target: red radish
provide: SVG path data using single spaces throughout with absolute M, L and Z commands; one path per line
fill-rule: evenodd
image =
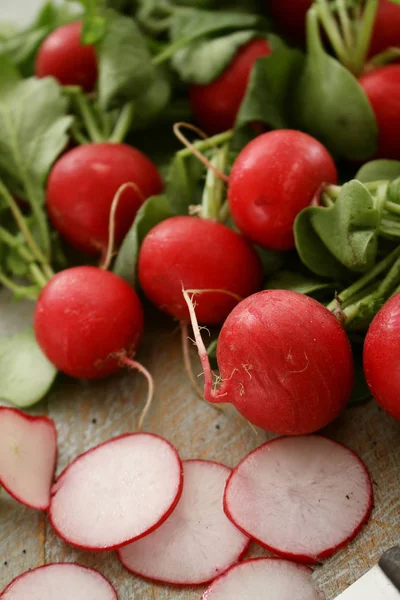
M 110 210 L 115 194 L 124 183 L 131 182 L 135 185 L 123 191 L 117 206 L 115 218 L 115 240 L 118 245 L 129 229 L 141 204 L 150 196 L 160 193 L 163 187 L 162 179 L 155 165 L 141 151 L 124 144 L 102 143 L 93 143 L 80 146 L 64 154 L 53 167 L 49 176 L 46 195 L 46 205 L 53 225 L 68 242 L 81 251 L 93 254 L 103 252 L 108 247 Z
M 42 566 L 24 573 L 13 580 L 0 595 L 0 600 L 97 600 L 119 600 L 116 591 L 107 579 L 97 571 L 77 564 L 67 563 L 55 563 Z
M 36 417 L 25 414 L 18 410 L 0 406 L 0 484 L 19 502 L 29 507 L 39 510 L 46 510 L 50 503 L 50 493 L 57 457 L 57 433 L 54 421 L 44 416 Z
M 224 500 L 224 508 L 227 515 L 239 529 L 276 554 L 301 562 L 313 563 L 332 554 L 352 540 L 358 533 L 369 517 L 373 503 L 373 492 L 371 480 L 365 466 L 355 453 L 337 442 L 321 436 L 304 436 L 293 438 L 278 438 L 266 443 L 246 456 L 233 471 L 226 485 Z
M 83 266 L 66 269 L 55 275 L 42 290 L 35 308 L 34 321 L 35 335 L 42 350 L 49 360 L 60 370 L 73 377 L 92 379 L 100 378 L 116 372 L 122 366 L 117 357 L 109 358 L 117 354 L 132 355 L 137 348 L 143 329 L 143 312 L 139 298 L 135 292 L 123 279 L 112 273 L 95 267 Z
M 273 558 L 256 558 L 242 562 L 232 567 L 216 579 L 203 595 L 201 600 L 266 600 L 267 596 L 273 600 L 323 600 L 323 596 L 314 588 L 311 576 L 313 571 L 305 566 L 295 564 L 289 561 Z
M 200 323 L 215 324 L 223 321 L 238 301 L 234 296 L 245 297 L 255 292 L 261 287 L 262 277 L 261 263 L 256 252 L 242 236 L 229 228 L 217 222 L 190 216 L 182 216 L 169 218 L 155 226 L 145 238 L 141 247 L 138 264 L 140 285 L 148 298 L 162 310 L 178 319 L 189 319 L 189 314 L 182 293 L 182 285 L 187 289 L 224 290 L 232 294 L 222 293 L 206 293 L 196 295 L 196 310 Z
M 294 41 L 298 43 L 304 43 L 306 30 L 306 17 L 308 9 L 312 6 L 313 0 L 267 0 L 267 8 L 281 30 L 285 34 Z
M 183 483 L 182 464 L 177 452 L 171 444 L 161 437 L 146 433 L 135 433 L 119 436 L 97 446 L 75 459 L 63 472 L 53 487 L 49 515 L 51 523 L 58 535 L 70 544 L 82 549 L 104 551 L 118 548 L 150 533 L 162 524 L 169 516 L 175 507 L 181 495 Z
M 174 511 L 165 523 L 151 534 L 134 543 L 119 550 L 119 557 L 124 566 L 135 574 L 151 580 L 179 585 L 199 585 L 210 581 L 240 559 L 248 548 L 250 540 L 233 526 L 223 511 L 223 497 L 226 481 L 231 471 L 228 467 L 214 462 L 198 460 L 190 460 L 183 463 L 184 473 L 184 485 L 182 495 Z
M 400 421 L 400 374 L 398 368 L 398 362 L 400 358 L 400 292 L 387 301 L 377 314 L 371 324 L 367 333 L 364 344 L 363 360 L 365 376 L 371 392 L 375 399 L 391 416 Z
M 378 156 L 384 158 L 400 160 L 400 64 L 393 64 L 382 67 L 362 76 L 359 81 L 365 92 L 373 108 L 378 125 L 379 135 Z
M 277 130 L 260 135 L 253 140 L 240 152 L 233 165 L 229 180 L 228 201 L 232 217 L 239 230 L 254 242 L 263 247 L 279 250 L 289 250 L 294 248 L 293 224 L 298 213 L 315 199 L 325 184 L 337 184 L 337 172 L 333 159 L 323 145 L 314 138 L 302 132 L 291 130 Z
M 74 85 L 81 86 L 87 93 L 94 89 L 97 78 L 97 62 L 94 47 L 89 45 L 83 45 L 81 42 L 82 23 L 80 21 L 60 26 L 52 32 L 43 42 L 40 47 L 36 58 L 35 69 L 36 76 L 40 78 L 48 76 L 51 76 L 58 80 L 61 85 Z
M 254 39 L 241 48 L 225 71 L 215 80 L 209 84 L 189 86 L 189 101 L 196 120 L 205 131 L 210 134 L 221 132 L 232 128 L 246 91 L 252 68 L 257 59 L 271 54 L 271 47 L 265 39 Z
M 343 411 L 349 399 L 354 379 L 354 368 L 350 345 L 343 327 L 332 313 L 315 300 L 299 293 L 285 290 L 271 290 L 257 293 L 238 304 L 226 319 L 219 336 L 217 348 L 217 357 L 222 383 L 218 390 L 213 389 L 212 375 L 208 358 L 198 327 L 194 308 L 185 292 L 190 311 L 192 323 L 205 377 L 204 398 L 211 402 L 231 402 L 243 416 L 256 426 L 278 434 L 297 435 L 313 432 L 327 425 Z
M 380 0 L 370 46 L 369 55 L 372 56 L 384 51 L 391 47 L 400 47 L 400 6 L 395 4 L 390 0 Z

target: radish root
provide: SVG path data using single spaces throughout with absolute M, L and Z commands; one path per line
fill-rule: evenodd
M 100 268 L 107 271 L 110 266 L 114 251 L 115 229 L 115 217 L 119 202 L 126 189 L 133 189 L 140 197 L 143 203 L 145 200 L 145 196 L 135 182 L 128 182 L 121 185 L 118 189 L 113 199 L 110 211 L 109 222 L 109 236 L 107 250 L 102 261 Z
M 144 407 L 142 411 L 138 422 L 137 431 L 141 431 L 143 427 L 144 422 L 152 403 L 154 395 L 154 382 L 153 378 L 147 369 L 142 365 L 138 362 L 130 358 L 125 355 L 121 355 L 119 359 L 123 365 L 136 370 L 140 372 L 146 379 L 148 383 L 148 393 L 146 402 Z
M 190 149 L 194 156 L 204 164 L 206 168 L 212 170 L 215 174 L 218 177 L 225 182 L 228 183 L 229 177 L 212 164 L 187 138 L 181 131 L 181 128 L 184 127 L 193 131 L 199 135 L 203 139 L 207 139 L 208 137 L 202 130 L 195 126 L 189 123 L 182 122 L 178 122 L 173 125 L 173 131 L 175 135 L 182 143 L 186 148 Z
M 189 294 L 193 295 L 205 293 L 222 293 L 227 295 L 235 299 L 238 303 L 242 301 L 243 299 L 241 296 L 233 292 L 226 290 L 218 288 L 216 289 L 207 288 L 205 289 L 188 289 L 185 291 Z M 198 329 L 204 329 L 204 327 L 202 327 Z

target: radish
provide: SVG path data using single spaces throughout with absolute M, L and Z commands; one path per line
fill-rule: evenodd
M 146 433 L 133 433 L 119 436 L 97 446 L 76 458 L 62 473 L 53 487 L 49 515 L 51 523 L 57 534 L 70 544 L 82 549 L 104 551 L 118 548 L 146 535 L 161 525 L 173 511 L 181 495 L 183 483 L 181 460 L 174 447 L 161 437 Z
M 378 156 L 386 158 L 400 160 L 400 64 L 393 64 L 382 67 L 362 76 L 359 81 L 365 92 L 373 108 L 378 125 L 379 133 Z
M 10 583 L 0 595 L 0 600 L 108 600 L 119 600 L 116 591 L 107 579 L 97 571 L 77 564 L 67 563 L 55 563 L 45 565 L 28 571 L 17 577 Z
M 378 10 L 376 16 L 369 52 L 370 57 L 382 52 L 383 52 L 391 47 L 396 47 L 400 46 L 400 6 L 395 4 L 390 0 L 380 0 Z
M 40 78 L 48 76 L 51 76 L 58 80 L 61 85 L 74 85 L 81 86 L 87 93 L 94 89 L 97 78 L 97 62 L 94 47 L 89 45 L 82 45 L 81 40 L 82 23 L 80 21 L 60 26 L 47 36 L 41 45 L 36 56 L 35 69 L 36 76 Z
M 223 497 L 226 481 L 231 471 L 228 467 L 214 462 L 198 460 L 191 460 L 183 462 L 184 476 L 183 493 L 174 511 L 165 523 L 150 535 L 118 551 L 121 562 L 128 570 L 147 579 L 179 585 L 199 585 L 210 581 L 240 559 L 248 548 L 250 540 L 233 526 L 223 511 Z
M 377 314 L 373 320 L 366 335 L 363 354 L 364 372 L 370 390 L 375 399 L 388 414 L 400 421 L 400 375 L 398 371 L 398 361 L 400 357 L 400 293 L 396 293 L 386 303 Z
M 311 577 L 313 571 L 305 566 L 295 564 L 289 561 L 272 558 L 255 558 L 234 566 L 216 579 L 203 595 L 201 600 L 265 600 L 269 598 L 273 600 L 322 600 L 323 596 L 317 592 L 313 585 Z
M 218 290 L 218 293 L 206 293 L 196 295 L 196 310 L 200 323 L 214 324 L 222 322 L 241 298 L 252 294 L 261 287 L 262 277 L 261 263 L 256 252 L 242 236 L 220 223 L 191 216 L 179 216 L 167 219 L 155 226 L 144 239 L 139 253 L 138 268 L 140 285 L 148 298 L 160 309 L 178 319 L 189 319 L 189 313 L 182 294 L 182 288 L 200 290 Z
M 332 158 L 323 145 L 312 137 L 302 132 L 290 130 L 277 130 L 260 135 L 253 140 L 240 152 L 233 165 L 228 184 L 228 203 L 233 220 L 241 232 L 255 243 L 263 247 L 278 250 L 289 250 L 295 247 L 293 229 L 294 222 L 298 213 L 314 201 L 318 201 L 319 194 L 325 184 L 337 183 L 337 171 Z
M 114 197 L 121 186 L 130 182 L 134 183 L 122 191 L 115 214 L 115 241 L 119 245 L 130 227 L 141 204 L 150 196 L 159 194 L 163 187 L 162 179 L 155 165 L 142 152 L 125 144 L 103 143 L 93 143 L 80 146 L 66 153 L 56 162 L 49 175 L 46 194 L 46 205 L 51 221 L 62 237 L 79 250 L 91 254 L 103 253 L 108 245 L 110 212 Z
M 208 358 L 198 327 L 195 311 L 188 294 L 184 293 L 189 308 L 196 341 L 205 377 L 204 398 L 211 402 L 231 402 L 243 416 L 255 425 L 269 431 L 281 434 L 296 435 L 313 432 L 327 425 L 343 411 L 349 399 L 354 379 L 354 368 L 350 345 L 343 327 L 332 313 L 315 300 L 299 293 L 286 290 L 271 290 L 257 293 L 239 303 L 226 319 L 219 336 L 217 348 L 217 359 L 222 383 L 219 389 L 213 389 L 212 375 Z
M 55 275 L 44 287 L 37 302 L 34 315 L 34 327 L 37 340 L 42 350 L 49 360 L 60 370 L 73 377 L 91 379 L 99 378 L 112 374 L 121 368 L 125 356 L 130 356 L 136 351 L 143 329 L 143 312 L 139 298 L 135 292 L 123 279 L 112 273 L 95 267 L 81 266 L 64 270 Z
M 16 409 L 0 407 L 0 483 L 13 498 L 27 506 L 39 510 L 46 510 L 50 503 L 50 493 L 57 457 L 57 433 L 54 421 L 44 416 L 36 417 L 27 415 Z
M 203 85 L 190 85 L 188 91 L 190 104 L 196 120 L 205 131 L 210 134 L 221 132 L 232 128 L 246 91 L 252 68 L 257 59 L 271 54 L 271 47 L 265 39 L 254 39 L 241 48 L 225 71 L 213 82 Z
M 329 556 L 352 540 L 359 532 L 371 513 L 373 502 L 373 491 L 370 477 L 363 462 L 348 448 L 330 439 L 320 436 L 304 436 L 295 438 L 279 438 L 266 443 L 246 456 L 233 471 L 226 485 L 224 500 L 224 508 L 227 515 L 239 529 L 276 554 L 302 562 L 312 563 Z
M 308 9 L 312 6 L 313 0 L 267 0 L 267 8 L 283 33 L 298 43 L 303 44 L 305 39 L 306 25 L 306 17 Z

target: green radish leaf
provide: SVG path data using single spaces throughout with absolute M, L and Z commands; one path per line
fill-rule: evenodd
M 294 291 L 306 295 L 312 295 L 318 292 L 337 289 L 337 284 L 333 282 L 328 282 L 319 280 L 311 276 L 304 276 L 303 274 L 282 270 L 273 275 L 270 279 L 268 279 L 265 285 L 265 289 L 281 289 Z
M 107 26 L 103 37 L 100 42 L 96 45 L 99 65 L 98 94 L 100 107 L 104 110 L 116 107 L 142 96 L 153 83 L 157 73 L 153 65 L 146 41 L 132 19 L 109 10 L 107 14 Z
M 262 248 L 258 246 L 254 245 L 254 247 L 260 257 L 263 269 L 264 277 L 268 277 L 278 271 L 284 265 L 287 258 L 287 253 L 275 250 Z
M 269 56 L 258 59 L 253 67 L 246 94 L 239 111 L 235 125 L 235 132 L 234 147 L 242 147 L 249 141 L 249 137 L 254 137 L 257 133 L 253 130 L 243 131 L 250 124 L 263 124 L 269 129 L 276 129 L 288 127 L 289 123 L 287 100 L 294 79 L 301 68 L 304 61 L 303 55 L 300 51 L 290 48 L 275 36 L 269 35 L 268 40 L 272 48 L 272 52 Z
M 48 392 L 58 372 L 44 355 L 38 345 L 32 327 L 19 334 L 0 339 L 0 398 L 22 408 L 30 406 L 40 401 Z
M 24 277 L 28 272 L 28 265 L 27 261 L 22 258 L 15 248 L 10 248 L 7 252 L 5 263 L 8 271 L 13 275 L 17 277 Z
M 378 159 L 369 162 L 363 165 L 358 171 L 355 177 L 359 182 L 366 183 L 383 180 L 387 180 L 391 181 L 399 177 L 400 177 L 400 161 L 393 160 Z
M 303 264 L 312 272 L 319 276 L 340 281 L 348 279 L 348 272 L 335 256 L 330 252 L 315 231 L 313 227 L 312 220 L 313 212 L 316 207 L 309 207 L 300 212 L 297 216 L 295 221 L 294 230 L 296 249 Z
M 160 71 L 152 84 L 146 90 L 143 95 L 139 96 L 135 101 L 133 123 L 134 128 L 138 128 L 143 129 L 163 111 L 170 101 L 172 91 L 170 82 L 168 80 Z
M 171 163 L 167 179 L 167 195 L 171 211 L 176 214 L 187 215 L 189 211 L 189 206 L 201 203 L 202 186 L 198 186 L 205 176 L 206 169 L 202 163 L 193 155 L 183 158 L 179 152 L 175 156 Z
M 133 223 L 122 244 L 115 262 L 113 271 L 133 286 L 136 281 L 136 270 L 138 255 L 141 243 L 149 231 L 157 224 L 173 215 L 170 209 L 168 201 L 165 195 L 151 196 L 140 208 Z
M 398 177 L 398 178 L 392 181 L 389 185 L 387 189 L 387 196 L 388 200 L 394 203 L 400 204 L 400 177 Z
M 19 72 L 12 62 L 11 59 L 5 56 L 0 56 L 0 100 L 13 90 L 16 84 L 20 83 L 21 77 Z
M 212 39 L 201 39 L 178 51 L 172 58 L 172 64 L 183 82 L 203 85 L 213 81 L 226 69 L 240 48 L 254 38 L 260 36 L 260 32 L 254 31 L 240 31 Z

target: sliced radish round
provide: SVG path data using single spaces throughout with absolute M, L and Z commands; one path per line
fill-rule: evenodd
M 119 558 L 127 569 L 138 575 L 154 581 L 170 583 L 177 585 L 198 585 L 209 582 L 231 565 L 239 560 L 246 550 L 250 540 L 237 529 L 223 513 L 223 497 L 225 485 L 231 469 L 218 463 L 199 460 L 184 461 L 184 484 L 182 496 L 174 511 L 165 523 L 150 535 L 119 550 Z
M 272 558 L 258 558 L 248 560 L 232 567 L 215 580 L 202 596 L 202 600 L 264 600 L 268 597 L 274 600 L 322 600 L 323 596 L 313 587 L 311 576 L 313 571 L 307 567 L 284 560 Z
M 116 591 L 105 577 L 93 569 L 70 563 L 57 563 L 43 566 L 29 571 L 15 578 L 0 595 L 0 600 L 115 600 L 119 600 Z
M 29 507 L 40 510 L 46 510 L 50 502 L 50 493 L 57 456 L 57 432 L 54 422 L 45 416 L 35 417 L 27 415 L 16 409 L 5 407 L 0 407 L 0 483 L 16 500 Z
M 158 436 L 146 433 L 135 433 L 116 437 L 91 449 L 74 460 L 64 471 L 53 488 L 49 514 L 50 520 L 58 535 L 70 544 L 83 549 L 96 550 L 106 550 L 115 549 L 149 533 L 166 520 L 179 500 L 183 487 L 182 463 L 176 450 L 170 443 Z
M 368 518 L 372 508 L 373 494 L 371 480 L 364 464 L 351 450 L 333 440 L 320 436 L 304 436 L 292 438 L 286 437 L 276 439 L 263 445 L 244 458 L 234 470 L 227 483 L 224 498 L 224 508 L 227 515 L 239 529 L 276 554 L 302 562 L 312 562 L 330 555 L 354 538 Z

